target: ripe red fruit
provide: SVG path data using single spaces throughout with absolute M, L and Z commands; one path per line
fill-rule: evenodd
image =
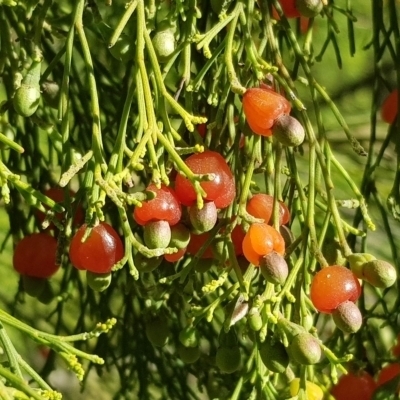
M 57 242 L 55 238 L 45 233 L 34 233 L 23 238 L 15 247 L 13 258 L 13 266 L 16 271 L 22 275 L 39 278 L 48 278 L 54 274 L 58 270 L 59 266 L 56 263 L 56 258 Z
M 331 393 L 335 400 L 347 400 L 351 399 L 364 400 L 371 400 L 374 391 L 376 387 L 375 381 L 373 379 L 371 375 L 364 371 L 362 371 L 357 374 L 349 373 L 340 377 L 338 383 L 332 388 Z
M 64 205 L 65 199 L 65 189 L 58 187 L 54 187 L 45 191 L 44 194 L 45 195 L 57 203 L 61 203 L 61 205 Z M 80 204 L 76 207 L 73 221 L 75 225 L 81 225 L 84 219 L 84 214 L 82 206 Z M 37 211 L 37 218 L 41 224 L 45 219 L 45 215 L 42 211 Z M 65 213 L 58 213 L 54 216 L 58 219 L 57 220 L 61 222 L 65 217 Z M 70 197 L 73 199 L 75 195 L 75 191 L 69 190 Z M 55 227 L 53 223 L 50 223 L 49 228 L 54 228 Z M 43 206 L 47 209 L 50 209 L 45 205 Z
M 190 241 L 187 247 L 187 253 L 192 255 L 196 255 L 199 251 L 200 249 L 209 238 L 210 235 L 209 232 L 206 232 L 200 235 L 192 234 L 191 235 Z M 211 246 L 208 246 L 205 251 L 201 257 L 202 258 L 206 259 L 210 259 L 214 258 L 213 252 L 212 251 Z
M 361 293 L 361 287 L 357 278 L 351 270 L 342 266 L 335 265 L 326 267 L 319 271 L 313 278 L 311 286 L 311 299 L 316 309 L 321 312 L 326 313 L 331 313 L 341 304 L 346 301 L 350 301 L 355 302 L 359 297 Z
M 295 5 L 296 1 L 297 0 L 279 0 L 279 2 L 281 6 L 283 12 L 287 19 L 288 18 L 295 18 L 300 17 L 300 14 Z
M 148 222 L 153 221 L 165 220 L 171 225 L 177 224 L 181 218 L 181 207 L 177 198 L 176 194 L 173 189 L 161 184 L 160 190 L 154 184 L 150 184 L 145 190 L 155 192 L 156 197 L 150 200 L 142 202 L 142 207 L 135 207 L 134 212 L 134 220 L 140 225 L 144 225 Z
M 248 124 L 254 133 L 264 136 L 271 136 L 272 134 L 271 128 L 277 118 L 284 114 L 290 114 L 291 106 L 288 100 L 280 94 L 268 89 L 260 88 L 251 88 L 246 90 L 242 100 L 243 108 Z
M 246 209 L 248 213 L 256 218 L 264 219 L 265 223 L 272 224 L 272 215 L 274 199 L 273 196 L 264 193 L 260 193 L 252 196 L 246 205 Z M 285 203 L 279 201 L 279 224 L 282 225 L 287 224 L 290 220 L 290 213 L 288 208 Z
M 164 255 L 164 259 L 169 262 L 176 262 L 180 260 L 184 255 L 186 252 L 186 248 L 182 248 L 184 249 L 177 249 L 179 250 L 175 253 L 171 254 L 166 254 Z
M 190 155 L 185 162 L 194 174 L 215 174 L 214 180 L 206 182 L 201 182 L 201 186 L 206 193 L 206 201 L 213 201 L 218 209 L 225 208 L 231 204 L 236 194 L 234 178 L 230 169 L 224 158 L 219 153 L 209 150 L 207 150 L 202 153 Z M 186 206 L 192 206 L 196 201 L 196 193 L 190 181 L 186 178 L 178 174 L 175 183 L 175 188 L 176 194 L 180 202 Z
M 381 116 L 384 121 L 390 124 L 393 124 L 397 115 L 398 105 L 398 91 L 399 90 L 395 89 L 387 96 L 382 105 L 381 110 Z
M 103 222 L 93 228 L 85 242 L 81 241 L 87 227 L 87 224 L 82 225 L 72 238 L 69 251 L 69 255 L 71 262 L 77 269 L 86 270 L 97 273 L 107 273 L 111 271 L 112 266 L 122 259 L 124 255 L 124 251 L 122 242 L 116 231 L 107 223 Z
M 398 363 L 391 363 L 382 368 L 378 375 L 377 382 L 377 387 L 381 386 L 382 385 L 391 380 L 399 375 L 400 375 L 400 364 Z

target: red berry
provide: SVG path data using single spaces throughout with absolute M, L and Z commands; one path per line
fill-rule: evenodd
M 400 364 L 398 363 L 391 363 L 393 364 L 389 364 L 382 368 L 378 375 L 377 381 L 377 385 L 378 387 L 382 385 L 391 380 L 399 375 L 400 375 Z
M 287 19 L 288 18 L 295 18 L 300 17 L 300 14 L 295 5 L 296 1 L 297 0 L 279 0 L 279 2 L 281 6 L 283 12 Z
M 196 255 L 202 247 L 207 240 L 208 240 L 210 235 L 209 232 L 207 232 L 200 234 L 201 235 L 191 234 L 191 236 L 190 241 L 187 247 L 187 253 L 192 255 Z M 201 258 L 210 259 L 214 258 L 213 252 L 212 251 L 211 246 L 208 246 L 205 251 L 201 257 Z
M 376 387 L 375 381 L 373 379 L 371 375 L 364 371 L 357 374 L 350 373 L 341 376 L 337 384 L 332 388 L 331 393 L 335 400 L 347 400 L 351 399 L 364 400 L 371 400 L 374 391 Z
M 54 187 L 45 191 L 44 194 L 45 195 L 56 202 L 64 206 L 65 200 L 65 189 L 58 187 Z M 74 219 L 73 221 L 75 225 L 81 225 L 84 219 L 84 214 L 82 206 L 78 205 L 75 210 Z M 37 211 L 37 217 L 40 223 L 44 222 L 45 217 L 44 213 L 40 211 Z M 61 222 L 65 218 L 65 213 L 58 213 L 54 216 L 58 219 L 57 220 Z M 70 197 L 73 199 L 75 195 L 75 191 L 69 190 Z M 48 226 L 54 229 L 55 227 L 53 223 Z M 49 209 L 49 206 L 44 205 L 45 209 Z
M 274 197 L 270 195 L 262 193 L 253 195 L 247 204 L 246 209 L 248 213 L 256 218 L 264 219 L 265 223 L 272 223 L 271 219 L 273 209 Z M 288 208 L 285 203 L 279 201 L 279 224 L 283 225 L 287 224 L 290 220 L 290 213 Z
M 311 286 L 311 299 L 316 309 L 321 312 L 326 313 L 331 313 L 341 304 L 346 301 L 350 301 L 355 302 L 359 297 L 361 293 L 361 288 L 357 278 L 351 270 L 342 266 L 335 265 L 326 267 L 319 271 L 313 278 Z
M 231 234 L 231 238 L 234 246 L 236 256 L 237 255 L 242 255 L 243 253 L 242 245 L 245 235 L 245 233 L 240 225 L 236 225 Z
M 207 132 L 207 126 L 204 122 L 203 124 L 201 124 L 197 126 L 197 130 L 201 137 L 204 138 Z
M 290 103 L 280 94 L 268 89 L 258 88 L 249 88 L 245 93 L 242 100 L 243 108 L 248 124 L 254 133 L 265 136 L 270 136 L 272 133 L 271 129 L 276 119 L 284 114 L 289 114 L 291 109 Z
M 224 208 L 231 204 L 235 196 L 235 184 L 232 172 L 225 160 L 219 153 L 213 151 L 207 150 L 202 153 L 190 155 L 185 162 L 194 174 L 215 174 L 214 180 L 206 182 L 201 182 L 201 186 L 206 193 L 206 201 L 213 201 L 218 209 Z M 181 175 L 178 175 L 175 182 L 175 188 L 177 196 L 181 203 L 187 206 L 193 205 L 196 201 L 196 193 L 190 181 Z
M 87 224 L 82 225 L 73 237 L 70 244 L 69 255 L 71 262 L 76 268 L 86 270 L 97 273 L 106 273 L 111 271 L 112 266 L 122 259 L 124 255 L 124 251 L 122 242 L 116 231 L 107 223 L 103 222 L 93 228 L 85 242 L 81 241 L 87 227 Z
M 56 272 L 59 268 L 56 264 L 56 258 L 57 242 L 55 238 L 45 233 L 35 233 L 23 238 L 15 247 L 13 258 L 13 265 L 15 270 L 22 275 L 39 278 L 48 278 Z
M 184 249 L 177 249 L 179 250 L 175 253 L 171 254 L 166 254 L 164 255 L 164 259 L 169 262 L 176 262 L 180 260 L 184 255 L 186 252 L 186 248 L 182 248 Z
M 390 124 L 394 122 L 397 115 L 398 105 L 398 91 L 399 90 L 395 89 L 387 96 L 382 105 L 381 110 L 381 116 L 384 121 Z
M 171 225 L 177 224 L 181 218 L 181 207 L 174 190 L 162 184 L 159 190 L 154 184 L 150 184 L 145 190 L 155 192 L 156 197 L 142 203 L 142 207 L 135 207 L 134 212 L 134 220 L 140 225 L 144 225 L 148 222 L 153 221 L 165 220 Z

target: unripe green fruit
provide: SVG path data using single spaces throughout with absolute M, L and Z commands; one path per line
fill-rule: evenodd
M 44 291 L 46 284 L 47 279 L 46 278 L 42 278 L 32 277 L 26 275 L 22 275 L 21 277 L 22 279 L 23 287 L 25 291 L 29 296 L 37 298 Z
M 116 59 L 123 62 L 127 62 L 128 61 L 134 57 L 134 53 L 132 45 L 133 41 L 134 40 L 125 34 L 121 34 L 117 41 L 113 46 L 109 48 L 109 50 L 112 56 Z
M 168 339 L 170 333 L 167 320 L 164 316 L 158 316 L 146 322 L 145 332 L 148 339 L 152 344 L 153 346 L 162 347 L 167 343 Z
M 349 301 L 345 301 L 337 307 L 337 308 L 332 314 L 333 319 L 337 327 L 346 333 L 354 333 L 358 331 L 361 327 L 362 323 L 362 315 L 359 309 L 353 302 Z
M 363 275 L 363 279 L 370 283 L 372 285 L 378 288 L 387 288 L 393 285 L 397 278 L 397 273 L 395 268 L 389 263 L 385 261 L 379 260 L 373 260 L 364 264 L 362 271 Z
M 189 215 L 190 221 L 196 233 L 202 233 L 210 231 L 215 225 L 217 221 L 217 209 L 214 202 L 213 201 L 209 202 L 205 202 L 202 209 L 198 209 L 197 204 L 189 208 Z
M 44 287 L 42 291 L 37 297 L 38 300 L 42 303 L 47 305 L 48 304 L 54 299 L 54 291 L 48 279 L 46 279 L 44 285 Z
M 305 365 L 310 365 L 315 364 L 319 362 L 321 357 L 321 347 L 318 340 L 312 335 L 306 332 L 304 332 L 294 337 L 288 347 L 288 351 L 292 360 L 300 364 Z
M 269 337 L 264 342 L 259 345 L 259 353 L 262 361 L 266 367 L 271 371 L 277 373 L 284 373 L 289 365 L 289 357 L 286 350 L 285 346 L 281 342 L 277 341 L 272 341 Z
M 289 115 L 284 114 L 275 121 L 272 129 L 272 133 L 275 139 L 285 146 L 291 146 L 289 147 L 298 146 L 304 141 L 305 136 L 305 132 L 303 127 L 298 120 L 293 117 Z
M 179 332 L 179 340 L 183 346 L 188 347 L 197 347 L 199 342 L 197 329 L 193 326 L 188 326 Z
M 275 284 L 283 285 L 285 282 L 289 273 L 288 266 L 285 260 L 281 255 L 274 251 L 261 258 L 260 265 L 260 270 L 266 281 L 270 283 Z
M 315 17 L 320 14 L 323 8 L 323 4 L 321 0 L 296 0 L 295 5 L 296 8 L 303 17 L 311 18 Z
M 157 268 L 161 263 L 163 259 L 163 257 L 158 257 L 148 258 L 144 256 L 144 255 L 140 253 L 136 253 L 134 257 L 134 264 L 138 271 L 141 272 L 151 272 Z
M 23 79 L 20 87 L 16 91 L 14 95 L 13 102 L 14 108 L 17 113 L 25 117 L 29 117 L 35 113 L 38 107 L 40 99 L 40 88 L 39 83 L 40 77 L 41 63 L 33 62 L 25 77 Z
M 179 249 L 183 249 L 187 247 L 190 241 L 190 233 L 189 229 L 184 226 L 183 224 L 179 223 L 171 227 L 171 239 L 169 245 L 169 247 L 175 247 Z
M 175 38 L 172 32 L 168 30 L 163 30 L 165 31 L 160 31 L 156 33 L 152 40 L 153 45 L 159 62 L 163 62 L 167 61 L 168 57 L 175 51 Z
M 216 364 L 221 371 L 229 374 L 234 372 L 239 369 L 241 360 L 241 354 L 239 346 L 230 347 L 222 346 L 218 348 L 216 355 Z
M 169 223 L 166 221 L 161 220 L 157 221 L 149 222 L 144 226 L 143 235 L 144 242 L 148 248 L 152 249 L 159 248 L 165 248 L 169 245 L 171 238 L 171 229 Z
M 47 80 L 41 84 L 41 86 L 43 98 L 48 105 L 53 108 L 56 109 L 58 108 L 60 97 L 60 87 L 58 83 L 53 81 Z
M 90 271 L 86 271 L 86 273 L 87 283 L 89 287 L 96 291 L 101 292 L 105 290 L 110 286 L 112 278 L 112 273 L 110 272 L 103 274 L 95 273 Z
M 249 326 L 252 330 L 257 332 L 258 331 L 262 328 L 263 324 L 262 318 L 258 308 L 256 307 L 252 307 L 249 311 L 247 315 L 247 321 Z
M 371 254 L 365 253 L 355 253 L 348 256 L 348 259 L 350 266 L 351 271 L 356 275 L 358 279 L 363 279 L 363 268 L 364 264 L 370 261 L 376 260 L 376 257 L 372 256 Z
M 178 354 L 180 358 L 184 363 L 189 364 L 196 362 L 199 358 L 201 353 L 199 347 L 186 347 L 181 344 L 179 344 L 178 349 Z
M 342 252 L 342 250 L 339 244 L 336 240 L 332 239 L 326 239 L 323 245 L 322 250 L 324 256 L 329 265 L 339 265 L 344 266 L 346 262 L 346 258 L 344 256 Z

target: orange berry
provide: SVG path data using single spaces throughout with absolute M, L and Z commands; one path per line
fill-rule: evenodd
M 243 253 L 248 262 L 249 262 L 256 266 L 259 266 L 260 260 L 262 257 L 254 251 L 251 243 L 250 236 L 246 234 L 242 243 L 242 247 Z
M 267 223 L 271 223 L 271 219 L 272 215 L 274 199 L 273 196 L 264 193 L 260 193 L 254 195 L 248 202 L 246 208 L 247 212 L 254 217 L 262 219 Z M 290 213 L 288 208 L 285 203 L 279 201 L 279 215 L 280 213 L 279 224 L 283 225 L 287 224 L 290 220 Z
M 384 121 L 390 124 L 394 122 L 397 115 L 398 105 L 398 91 L 399 90 L 395 89 L 387 96 L 382 105 L 381 110 L 381 116 Z
M 251 225 L 247 233 L 250 239 L 251 245 L 254 251 L 258 254 L 262 256 L 268 254 L 273 250 L 274 244 L 273 238 L 270 230 L 270 226 L 264 223 L 256 223 Z
M 287 99 L 281 95 L 269 89 L 261 88 L 249 88 L 245 93 L 242 100 L 244 113 L 245 113 L 248 124 L 254 133 L 264 136 L 270 136 L 272 133 L 271 129 L 276 119 L 284 114 L 290 114 L 291 106 Z

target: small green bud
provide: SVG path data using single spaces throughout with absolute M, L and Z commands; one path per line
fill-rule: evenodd
M 371 261 L 376 260 L 376 258 L 370 254 L 366 253 L 354 253 L 350 255 L 349 254 L 348 259 L 350 266 L 350 268 L 355 275 L 356 275 L 358 279 L 363 279 L 363 265 L 367 262 Z
M 362 271 L 363 275 L 363 279 L 370 283 L 372 285 L 378 288 L 387 288 L 393 285 L 396 281 L 397 277 L 397 273 L 395 268 L 389 263 L 385 261 L 379 260 L 373 260 L 364 264 Z
M 191 364 L 197 361 L 200 357 L 201 352 L 198 346 L 194 347 L 185 347 L 184 345 L 180 344 L 179 343 L 178 350 L 178 354 L 180 358 L 183 362 L 187 364 Z
M 221 371 L 229 374 L 234 372 L 239 369 L 241 361 L 241 354 L 240 349 L 237 345 L 232 347 L 228 347 L 222 346 L 218 348 L 216 355 L 216 364 Z
M 307 18 L 311 18 L 315 17 L 320 14 L 323 8 L 323 4 L 321 0 L 296 0 L 295 5 L 296 8 L 302 16 Z
M 264 342 L 259 344 L 259 353 L 262 361 L 266 367 L 271 371 L 277 373 L 284 373 L 289 365 L 289 357 L 286 350 L 285 346 L 281 342 L 270 339 L 272 338 L 267 338 Z
M 337 307 L 332 314 L 333 319 L 337 327 L 346 333 L 354 333 L 358 331 L 361 327 L 362 323 L 362 315 L 359 309 L 353 302 L 349 301 L 345 301 Z
M 215 225 L 217 221 L 217 209 L 214 202 L 212 201 L 210 202 L 205 202 L 202 209 L 200 209 L 195 205 L 189 208 L 189 215 L 190 221 L 196 233 L 202 233 L 210 231 Z
M 285 282 L 289 273 L 288 266 L 285 260 L 281 255 L 274 251 L 262 257 L 260 263 L 260 270 L 266 281 L 273 284 L 283 285 Z
M 279 141 L 282 145 L 287 146 L 293 147 L 298 146 L 303 143 L 305 136 L 305 132 L 303 127 L 298 120 L 293 117 L 289 115 L 284 114 L 275 121 L 272 129 L 272 133 L 275 139 Z
M 101 292 L 107 289 L 109 286 L 111 282 L 112 278 L 112 273 L 110 272 L 102 274 L 96 273 L 90 271 L 86 271 L 86 273 L 87 283 L 89 287 L 96 291 Z
M 173 32 L 169 30 L 163 30 L 165 31 L 160 31 L 156 33 L 152 40 L 153 45 L 159 62 L 166 62 L 168 58 L 175 50 L 175 38 Z
M 21 275 L 21 276 L 23 287 L 25 291 L 29 296 L 34 297 L 38 297 L 44 291 L 46 284 L 47 278 L 42 278 L 32 277 L 25 275 Z
M 199 341 L 197 329 L 194 326 L 190 325 L 180 331 L 179 336 L 179 340 L 182 344 L 183 346 L 188 347 L 194 347 L 198 346 Z
M 262 318 L 258 308 L 256 307 L 252 307 L 249 311 L 247 315 L 247 321 L 249 326 L 252 330 L 257 332 L 258 331 L 262 328 L 263 324 Z
M 319 342 L 314 336 L 309 333 L 305 332 L 298 335 L 294 337 L 289 345 L 288 352 L 293 361 L 303 365 L 310 365 L 315 364 L 319 362 L 321 357 L 321 347 Z
M 161 220 L 159 221 L 148 222 L 143 229 L 143 236 L 144 242 L 149 249 L 161 248 L 165 248 L 169 245 L 171 238 L 171 229 L 169 223 L 166 221 Z
M 183 224 L 179 223 L 171 227 L 171 239 L 169 245 L 169 247 L 175 247 L 179 249 L 183 249 L 187 247 L 190 241 L 190 237 L 191 237 L 189 229 L 184 226 Z

